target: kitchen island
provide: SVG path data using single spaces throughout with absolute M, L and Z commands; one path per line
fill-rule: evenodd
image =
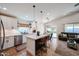
M 39 36 L 38 36 L 35 34 L 28 34 L 27 37 L 27 54 L 33 56 L 37 55 L 37 51 L 41 49 L 42 45 L 40 45 L 40 43 L 44 43 L 44 45 L 42 46 L 47 45 L 47 41 L 49 40 L 49 35 L 51 34 L 43 34 Z

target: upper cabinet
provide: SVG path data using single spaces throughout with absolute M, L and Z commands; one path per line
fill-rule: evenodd
M 2 19 L 5 29 L 17 29 L 17 19 L 15 18 L 4 16 L 0 16 L 1 20 Z

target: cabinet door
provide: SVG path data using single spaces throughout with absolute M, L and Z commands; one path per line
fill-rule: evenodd
M 17 19 L 12 18 L 8 18 L 8 19 L 10 23 L 9 22 L 10 26 L 10 29 L 14 29 L 12 28 L 17 29 Z
M 13 47 L 14 45 L 14 37 L 10 37 L 9 40 L 8 47 Z
M 9 22 L 7 19 L 7 17 L 1 16 L 1 18 L 3 22 L 5 29 L 8 29 L 10 27 Z
M 27 38 L 27 52 L 28 50 L 31 54 L 32 52 L 32 55 L 35 55 L 35 40 L 30 38 Z
M 1 16 L 1 18 L 3 22 L 5 29 L 12 29 L 12 28 L 16 29 L 17 27 L 17 19 L 9 17 L 3 16 Z
M 5 39 L 4 48 L 3 49 L 9 48 L 14 46 L 14 37 L 6 37 Z
M 23 39 L 22 43 L 27 43 L 27 39 L 26 35 L 23 35 Z

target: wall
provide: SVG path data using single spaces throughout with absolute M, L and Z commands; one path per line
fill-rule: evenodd
M 32 30 L 35 29 L 38 31 L 40 31 L 40 34 L 42 34 L 46 31 L 43 30 L 45 30 L 45 26 L 43 21 L 44 19 L 39 18 L 35 21 L 37 21 L 37 25 L 34 21 L 32 24 Z
M 56 26 L 57 28 L 57 34 L 58 34 L 64 31 L 64 24 L 71 23 L 78 23 L 79 21 L 79 13 L 75 13 L 77 14 L 74 14 L 70 16 L 65 17 L 61 19 L 57 19 L 52 21 L 52 22 L 47 23 L 46 25 L 52 26 Z

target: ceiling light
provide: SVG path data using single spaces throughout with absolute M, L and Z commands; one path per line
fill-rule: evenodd
M 79 4 L 79 3 L 77 3 L 73 6 L 77 7 Z
M 51 15 L 49 14 L 51 13 L 47 13 L 47 16 Z
M 1 10 L 1 5 L 0 8 Z
M 3 10 L 7 10 L 8 9 L 4 7 Z
M 28 16 L 24 16 L 27 18 L 28 18 Z

